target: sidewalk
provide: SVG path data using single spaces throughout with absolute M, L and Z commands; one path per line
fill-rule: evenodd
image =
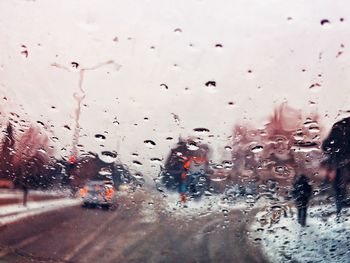
M 259 221 L 259 213 L 257 216 L 257 221 L 251 226 L 252 234 L 252 239 L 258 244 L 260 244 L 268 257 L 273 263 L 281 262 L 302 263 L 300 262 L 326 263 L 330 262 L 335 263 L 348 263 L 350 256 L 350 208 L 345 208 L 342 212 L 340 222 L 337 222 L 335 214 L 335 208 L 334 204 L 328 204 L 322 206 L 318 205 L 310 208 L 308 212 L 307 226 L 303 228 L 297 222 L 296 217 L 296 211 L 294 211 L 294 217 L 281 217 L 280 221 L 271 226 L 267 225 L 263 226 Z
M 20 219 L 30 216 L 70 206 L 78 205 L 81 201 L 78 199 L 73 199 L 66 196 L 68 195 L 62 192 L 46 191 L 29 191 L 27 206 L 23 206 L 23 192 L 19 190 L 8 190 L 0 189 L 0 226 L 3 225 L 14 222 Z

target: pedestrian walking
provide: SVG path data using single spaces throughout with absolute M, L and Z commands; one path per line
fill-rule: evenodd
M 301 226 L 305 226 L 306 224 L 307 213 L 308 203 L 311 197 L 312 193 L 312 187 L 309 183 L 309 179 L 304 175 L 303 174 L 299 176 L 298 176 L 295 181 L 293 185 L 292 196 L 295 201 L 296 206 L 297 208 L 297 212 L 298 222 Z
M 350 168 L 350 117 L 341 120 L 337 122 L 333 125 L 329 135 L 324 141 L 322 145 L 322 148 L 326 157 L 322 164 L 330 169 L 335 170 L 335 177 L 333 183 L 333 187 L 335 194 L 336 207 L 337 217 L 338 220 L 339 218 L 347 196 L 346 189 L 346 182 L 348 179 Z

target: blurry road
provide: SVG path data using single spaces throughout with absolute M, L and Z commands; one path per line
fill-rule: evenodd
M 99 209 L 86 209 L 76 206 L 50 212 L 24 219 L 0 228 L 0 262 L 22 262 L 123 262 L 181 262 L 185 263 L 204 262 L 245 262 L 249 263 L 262 262 L 267 262 L 261 254 L 258 246 L 252 244 L 247 236 L 246 221 L 251 215 L 243 215 L 243 211 L 231 211 L 226 218 L 221 214 L 215 214 L 199 216 L 194 220 L 172 217 L 162 209 L 158 209 L 147 201 L 144 194 L 138 193 L 131 197 L 123 196 L 120 200 L 119 208 L 114 211 L 106 211 Z

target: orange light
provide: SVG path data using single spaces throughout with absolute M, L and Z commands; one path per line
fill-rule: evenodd
M 106 195 L 107 199 L 111 200 L 113 196 L 114 192 L 115 191 L 111 188 L 107 189 L 106 190 Z
M 80 196 L 84 197 L 87 193 L 88 192 L 86 187 L 85 187 L 79 190 L 79 192 Z
M 68 160 L 69 163 L 71 164 L 75 164 L 76 162 L 77 161 L 75 156 L 73 155 L 71 155 Z

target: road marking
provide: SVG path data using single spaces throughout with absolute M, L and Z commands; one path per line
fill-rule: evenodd
M 90 235 L 83 239 L 81 243 L 80 243 L 70 252 L 62 259 L 65 261 L 69 261 L 81 250 L 94 240 L 98 236 L 99 236 L 106 227 L 118 216 L 120 211 L 114 212 L 114 215 L 113 215 L 103 224 L 98 227 L 96 231 L 90 234 Z
M 29 238 L 25 239 L 21 242 L 16 245 L 17 246 L 13 248 L 9 247 L 6 247 L 4 250 L 0 251 L 0 258 L 2 258 L 9 254 L 10 253 L 17 249 L 20 249 L 27 245 L 28 245 L 34 242 L 47 233 L 44 232 L 38 235 L 34 236 L 33 236 Z
M 21 249 L 26 246 L 29 245 L 43 237 L 47 236 L 47 234 L 56 231 L 56 227 L 60 226 L 66 222 L 67 221 L 65 221 L 60 224 L 52 228 L 47 231 L 43 231 L 38 234 L 25 239 L 18 243 L 17 243 L 15 247 L 5 247 L 1 248 L 0 246 L 0 258 L 2 258 L 15 251 L 16 250 Z

